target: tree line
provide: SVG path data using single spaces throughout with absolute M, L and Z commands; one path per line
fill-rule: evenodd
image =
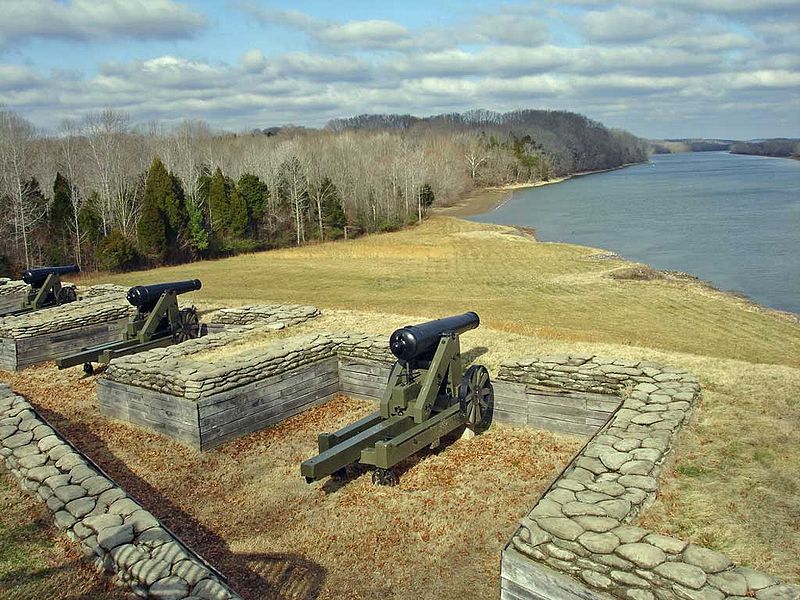
M 321 130 L 288 127 L 238 134 L 215 132 L 202 121 L 186 121 L 169 129 L 156 123 L 133 126 L 127 113 L 109 109 L 88 115 L 81 121 L 64 121 L 58 132 L 45 134 L 14 111 L 0 110 L 0 225 L 4 230 L 0 245 L 0 271 L 13 275 L 32 265 L 77 263 L 85 270 L 120 270 L 175 263 L 391 230 L 423 219 L 433 204 L 450 204 L 475 187 L 539 181 L 575 172 L 609 168 L 646 159 L 646 143 L 626 132 L 611 130 L 572 112 L 522 111 L 502 114 L 482 111 L 425 118 L 390 115 L 369 115 L 331 122 Z

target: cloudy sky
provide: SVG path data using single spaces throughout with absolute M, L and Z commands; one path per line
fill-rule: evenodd
M 504 111 L 520 108 L 567 109 L 647 137 L 747 137 L 800 136 L 800 0 L 641 0 L 612 3 L 599 0 L 568 0 L 561 2 L 478 2 L 467 0 L 406 0 L 402 2 L 211 0 L 0 0 L 0 102 L 44 128 L 56 129 L 61 121 L 110 106 L 128 112 L 135 123 L 157 120 L 168 123 L 200 118 L 217 127 L 236 130 L 285 124 L 320 126 L 333 117 L 382 112 L 423 115 L 480 108 Z

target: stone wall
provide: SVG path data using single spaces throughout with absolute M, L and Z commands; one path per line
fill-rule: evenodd
M 244 335 L 262 331 L 273 324 L 235 328 L 175 346 L 153 350 L 113 360 L 96 387 L 101 409 L 105 414 L 172 437 L 201 450 L 209 449 L 246 434 L 262 429 L 329 399 L 340 392 L 375 400 L 381 397 L 392 360 L 384 336 L 324 333 L 303 335 L 231 349 L 224 349 L 226 343 L 242 340 Z
M 6 466 L 26 491 L 46 504 L 53 513 L 56 526 L 80 544 L 85 556 L 94 560 L 98 568 L 113 575 L 116 584 L 128 586 L 137 596 L 146 598 L 198 600 L 239 600 L 237 596 L 213 569 L 162 525 L 158 519 L 128 495 L 85 456 L 72 446 L 42 419 L 28 402 L 16 395 L 6 385 L 0 385 L 0 454 L 4 457 Z
M 208 328 L 209 333 L 214 333 L 232 327 L 255 324 L 274 324 L 279 325 L 278 329 L 302 323 L 319 316 L 321 312 L 317 307 L 305 305 L 283 304 L 276 304 L 272 305 L 252 305 L 234 308 L 219 309 L 209 317 Z
M 800 587 L 782 584 L 774 578 L 745 567 L 735 566 L 727 556 L 691 543 L 650 532 L 633 524 L 636 518 L 657 493 L 659 472 L 677 431 L 686 423 L 700 393 L 697 379 L 685 371 L 647 363 L 567 356 L 525 360 L 502 366 L 501 377 L 550 389 L 577 390 L 614 390 L 622 393 L 623 403 L 605 426 L 578 454 L 523 520 L 502 554 L 501 598 L 508 599 L 590 599 L 615 597 L 633 600 L 720 600 L 751 596 L 761 600 L 800 599 Z
M 0 278 L 0 313 L 2 313 L 20 308 L 27 295 L 28 286 L 22 280 L 12 280 L 8 278 Z
M 113 294 L 125 296 L 130 288 L 114 284 L 97 284 L 92 286 L 82 287 L 78 289 L 79 298 L 92 298 L 109 294 Z
M 109 380 L 195 401 L 327 358 L 344 357 L 386 363 L 391 355 L 384 336 L 370 336 L 363 334 L 343 334 L 329 333 L 309 334 L 251 346 L 243 346 L 241 352 L 232 352 L 216 359 L 210 351 L 244 339 L 250 334 L 261 332 L 272 324 L 237 327 L 169 347 L 150 350 L 114 359 L 103 376 Z M 207 357 L 196 359 L 199 353 L 209 353 Z
M 124 295 L 116 293 L 107 293 L 62 305 L 15 316 L 0 317 L 0 338 L 18 339 L 54 333 L 94 324 L 106 323 L 120 319 L 126 319 L 136 311 L 127 301 Z
M 0 369 L 15 371 L 25 367 L 72 354 L 82 348 L 122 339 L 129 317 L 135 311 L 120 294 L 108 293 L 55 307 L 15 316 L 0 317 Z

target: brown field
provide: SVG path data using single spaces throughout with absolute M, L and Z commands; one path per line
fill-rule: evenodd
M 317 432 L 337 429 L 375 409 L 371 403 L 342 397 L 271 428 L 202 455 L 167 439 L 122 423 L 111 422 L 100 415 L 92 379 L 79 379 L 79 369 L 59 374 L 52 366 L 42 366 L 16 374 L 3 373 L 1 378 L 32 400 L 49 421 L 76 443 L 121 485 L 231 579 L 232 587 L 247 599 L 419 598 L 422 589 L 429 598 L 493 597 L 499 585 L 499 553 L 521 517 L 582 444 L 580 439 L 543 432 L 498 427 L 472 440 L 456 440 L 434 452 L 401 465 L 399 486 L 392 488 L 374 486 L 367 471 L 341 486 L 330 482 L 307 485 L 299 474 L 299 462 L 315 453 Z
M 466 356 L 496 372 L 501 360 L 539 354 L 578 352 L 647 360 L 684 367 L 699 375 L 704 396 L 663 473 L 658 501 L 641 517 L 645 526 L 723 551 L 739 563 L 766 570 L 792 582 L 800 582 L 800 445 L 800 329 L 796 320 L 719 292 L 699 282 L 677 279 L 619 280 L 608 274 L 634 265 L 622 260 L 593 258 L 600 251 L 566 244 L 538 243 L 516 229 L 435 217 L 415 228 L 379 236 L 86 280 L 135 284 L 199 277 L 204 289 L 180 299 L 204 307 L 274 302 L 309 303 L 330 310 L 324 318 L 283 333 L 319 328 L 389 333 L 395 325 L 476 309 L 484 324 L 464 337 Z M 296 477 L 298 463 L 314 452 L 314 434 L 344 424 L 367 409 L 363 403 L 344 399 L 202 456 L 171 442 L 98 416 L 91 382 L 44 367 L 4 376 L 146 505 L 247 590 L 272 580 L 272 589 L 326 597 L 365 597 L 392 592 L 398 596 L 463 595 L 479 582 L 482 597 L 496 595 L 500 546 L 549 480 L 579 446 L 576 441 L 538 432 L 498 428 L 468 443 L 461 441 L 411 466 L 396 489 L 373 488 L 363 476 L 328 494 Z M 409 571 L 407 547 L 416 549 L 420 567 Z M 477 555 L 478 546 L 492 551 Z

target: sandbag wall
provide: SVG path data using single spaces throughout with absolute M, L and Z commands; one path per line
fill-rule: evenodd
M 86 557 L 94 560 L 98 569 L 113 575 L 117 584 L 127 586 L 140 598 L 189 598 L 207 600 L 239 600 L 214 569 L 177 538 L 152 514 L 145 509 L 45 422 L 25 399 L 16 395 L 5 384 L 0 386 L 0 454 L 5 460 L 5 465 L 19 482 L 22 488 L 41 501 L 53 512 L 55 524 L 71 538 L 79 542 Z
M 0 369 L 14 371 L 35 364 L 69 355 L 84 347 L 100 344 L 119 339 L 123 336 L 128 320 L 134 310 L 127 302 L 123 293 L 112 291 L 108 293 L 93 294 L 75 302 L 20 315 L 0 318 Z

